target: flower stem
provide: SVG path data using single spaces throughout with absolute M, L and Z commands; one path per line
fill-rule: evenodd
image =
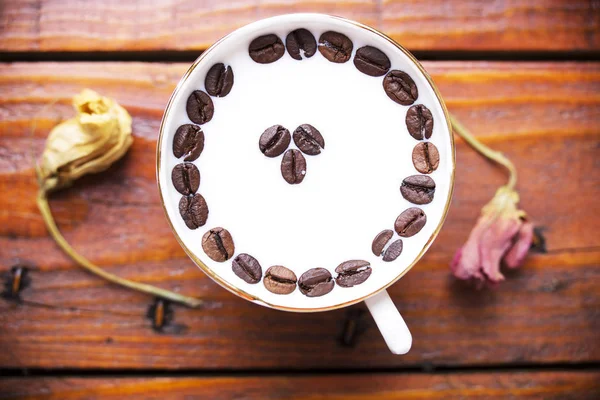
M 487 158 L 490 159 L 503 166 L 509 171 L 509 179 L 506 187 L 510 190 L 514 190 L 517 180 L 517 174 L 516 169 L 513 163 L 500 152 L 493 150 L 486 145 L 482 143 L 471 134 L 466 127 L 459 122 L 453 115 L 450 115 L 450 120 L 454 131 L 473 148 Z
M 50 209 L 46 192 L 42 189 L 40 189 L 37 196 L 37 204 L 50 234 L 62 250 L 81 266 L 82 268 L 106 280 L 119 285 L 135 290 L 185 305 L 194 308 L 198 307 L 202 304 L 202 300 L 182 295 L 150 285 L 131 281 L 107 272 L 95 265 L 75 251 L 61 234 L 55 222 Z

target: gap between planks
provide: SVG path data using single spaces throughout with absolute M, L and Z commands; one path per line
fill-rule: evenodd
M 210 369 L 186 368 L 174 370 L 156 369 L 138 369 L 56 368 L 0 368 L 0 377 L 96 377 L 119 376 L 119 378 L 152 377 L 257 377 L 283 377 L 288 376 L 305 377 L 342 374 L 346 375 L 402 373 L 411 374 L 431 374 L 444 375 L 469 373 L 478 374 L 512 372 L 573 372 L 577 371 L 600 372 L 600 362 L 591 362 L 571 363 L 562 362 L 558 363 L 532 363 L 478 364 L 454 366 L 434 365 L 430 363 L 425 363 L 421 365 L 406 365 L 394 367 L 358 368 L 346 369 L 342 368 L 308 369 L 291 369 L 287 368 L 267 369 Z
M 127 62 L 193 62 L 204 51 L 184 50 L 182 51 L 164 51 L 82 52 L 0 52 L 0 61 L 5 62 Z M 410 52 L 420 61 L 485 61 L 544 62 L 569 62 L 576 61 L 581 62 L 600 61 L 600 52 L 592 51 L 530 51 L 526 52 L 512 51 L 466 51 L 462 50 L 452 51 L 447 50 L 439 51 L 418 50 Z

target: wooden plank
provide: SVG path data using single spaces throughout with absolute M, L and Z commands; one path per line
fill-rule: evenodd
M 124 2 L 117 0 L 94 2 L 79 0 L 66 3 L 60 0 L 19 0 L 3 3 L 0 9 L 0 48 L 4 51 L 119 51 L 202 50 L 236 28 L 265 17 L 294 12 L 317 12 L 338 15 L 357 20 L 381 30 L 412 50 L 477 51 L 588 51 L 597 52 L 600 48 L 600 17 L 595 0 L 546 0 L 529 2 L 472 0 L 465 1 L 439 0 L 430 1 L 408 0 L 347 0 L 342 2 L 333 0 L 304 1 L 296 0 L 241 0 L 230 2 L 215 0 L 192 1 L 166 0 Z
M 21 292 L 22 303 L 0 299 L 0 349 L 0 367 L 156 368 L 342 368 L 407 365 L 459 365 L 543 362 L 591 362 L 600 360 L 597 336 L 600 326 L 600 239 L 595 228 L 600 224 L 598 156 L 600 137 L 600 63 L 425 63 L 450 107 L 475 133 L 511 158 L 519 169 L 522 206 L 545 231 L 549 253 L 532 255 L 522 270 L 508 273 L 508 281 L 495 290 L 477 291 L 450 278 L 447 266 L 456 248 L 465 240 L 482 207 L 505 178 L 500 170 L 487 163 L 459 141 L 456 190 L 450 214 L 441 235 L 418 266 L 392 288 L 391 293 L 415 335 L 413 350 L 406 357 L 391 356 L 363 307 L 310 315 L 288 314 L 259 307 L 228 294 L 193 266 L 173 238 L 158 202 L 153 161 L 158 127 L 163 107 L 186 65 L 129 63 L 20 63 L 0 65 L 0 231 L 0 270 L 10 280 L 10 267 L 19 263 L 30 264 L 29 285 Z M 48 239 L 34 201 L 36 185 L 29 155 L 40 151 L 50 126 L 71 115 L 68 98 L 86 85 L 116 98 L 133 114 L 135 142 L 129 154 L 107 173 L 83 179 L 76 187 L 52 196 L 52 208 L 67 239 L 83 254 L 114 273 L 206 299 L 206 306 L 198 311 L 170 305 L 166 326 L 156 332 L 146 314 L 153 301 L 143 295 L 112 287 L 78 269 Z M 348 347 L 340 344 L 339 338 L 346 325 L 357 327 Z M 38 128 L 32 136 L 29 128 L 35 119 Z M 43 109 L 51 100 L 59 100 L 54 107 Z
M 560 399 L 595 400 L 600 396 L 599 373 L 595 371 L 589 372 L 543 372 L 420 374 L 354 374 L 338 375 L 223 377 L 197 378 L 150 378 L 16 378 L 0 380 L 0 399 L 45 400 L 62 399 L 119 399 L 126 398 L 130 400 L 154 398 L 185 399 L 239 399 L 243 398 L 289 400 L 326 399 L 330 400 L 389 399 L 512 399 Z

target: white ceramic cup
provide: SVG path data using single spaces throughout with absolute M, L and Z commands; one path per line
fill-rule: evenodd
M 447 110 L 430 77 L 414 57 L 394 41 L 374 29 L 342 18 L 318 14 L 289 14 L 259 21 L 239 29 L 217 42 L 197 59 L 180 81 L 167 105 L 161 126 L 157 152 L 157 177 L 163 206 L 176 238 L 195 263 L 216 282 L 237 295 L 261 305 L 286 311 L 301 312 L 327 311 L 365 301 L 391 351 L 396 354 L 407 353 L 413 343 L 410 331 L 385 289 L 403 276 L 421 258 L 441 229 L 450 203 L 454 181 L 454 146 Z M 356 50 L 365 45 L 377 47 L 389 57 L 392 69 L 402 70 L 411 76 L 420 92 L 415 104 L 425 104 L 434 117 L 433 134 L 429 140 L 440 152 L 440 166 L 430 175 L 436 182 L 435 196 L 431 204 L 419 205 L 427 214 L 427 223 L 419 233 L 403 240 L 404 250 L 394 262 L 385 262 L 371 252 L 371 243 L 376 234 L 384 229 L 393 229 L 395 219 L 403 210 L 414 206 L 400 195 L 399 186 L 405 176 L 418 174 L 412 163 L 412 149 L 418 142 L 406 131 L 405 116 L 409 107 L 398 104 L 387 97 L 382 85 L 384 77 L 372 77 L 360 72 L 353 63 Z M 230 260 L 220 264 L 207 257 L 201 246 L 203 234 L 218 225 L 227 228 L 233 236 L 237 254 L 248 252 L 259 260 L 264 270 L 272 265 L 283 265 L 293 270 L 298 277 L 310 267 L 325 267 L 335 276 L 335 267 L 346 259 L 368 260 L 373 272 L 364 283 L 350 288 L 336 286 L 332 292 L 320 297 L 310 298 L 296 290 L 287 296 L 270 293 L 262 283 L 248 284 L 233 273 Z M 205 90 L 204 83 L 208 70 L 218 62 L 231 66 L 235 77 L 231 92 L 226 97 L 213 97 L 214 117 L 201 126 L 205 136 L 205 147 L 199 158 L 193 162 L 201 172 L 200 192 L 205 198 L 210 212 L 205 226 L 191 230 L 184 223 L 177 207 L 182 196 L 176 191 L 171 180 L 171 169 L 184 160 L 175 158 L 172 150 L 174 133 L 180 125 L 192 123 L 186 113 L 186 101 L 194 90 Z M 265 158 L 258 150 L 259 135 L 271 125 L 282 124 L 292 132 L 300 123 L 311 123 L 325 136 L 326 146 L 320 156 L 307 156 L 307 175 L 300 185 L 287 185 L 280 176 L 278 159 Z M 336 31 L 348 36 L 354 44 L 351 59 L 343 64 L 331 63 L 319 52 L 300 61 L 293 59 L 287 51 L 279 60 L 269 64 L 255 63 L 248 54 L 248 45 L 258 36 L 275 33 L 284 44 L 290 31 L 307 28 L 318 40 L 323 31 Z

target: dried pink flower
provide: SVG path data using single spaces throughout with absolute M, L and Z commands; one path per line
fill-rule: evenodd
M 516 237 L 516 241 L 503 258 L 504 264 L 509 268 L 516 268 L 521 265 L 531 246 L 534 239 L 534 227 L 532 222 L 526 220 L 522 225 Z
M 509 256 L 510 267 L 515 268 L 519 266 L 531 244 L 533 237 L 532 225 L 524 220 L 525 213 L 517 208 L 518 196 L 516 192 L 505 187 L 501 187 L 491 201 L 482 209 L 482 213 L 464 246 L 458 250 L 451 264 L 451 270 L 456 277 L 463 280 L 472 279 L 494 283 L 500 282 L 505 279 L 500 270 L 501 260 Z
M 494 197 L 481 211 L 481 215 L 466 242 L 456 253 L 451 263 L 450 267 L 455 277 L 464 280 L 476 279 L 480 284 L 487 283 L 498 283 L 504 280 L 504 276 L 500 271 L 502 261 L 508 268 L 516 268 L 521 265 L 532 243 L 534 235 L 532 223 L 526 220 L 526 213 L 518 209 L 519 195 L 514 189 L 516 182 L 516 170 L 513 164 L 501 154 L 492 150 L 477 140 L 455 119 L 451 117 L 454 131 L 474 148 L 486 157 L 497 162 L 507 168 L 510 174 L 509 184 L 498 189 Z

